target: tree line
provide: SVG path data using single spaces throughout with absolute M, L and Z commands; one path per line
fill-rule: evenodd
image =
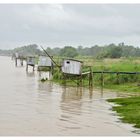
M 103 46 L 95 45 L 91 47 L 87 47 L 79 46 L 76 48 L 75 48 L 71 46 L 66 46 L 62 48 L 51 48 L 49 47 L 46 49 L 50 54 L 58 56 L 70 57 L 74 58 L 72 57 L 81 56 L 90 56 L 96 58 L 112 58 L 129 57 L 140 57 L 140 49 L 139 47 L 135 47 L 131 45 L 125 45 L 124 43 L 120 43 L 117 45 L 112 43 L 112 44 L 107 45 Z
M 100 58 L 98 59 L 105 58 L 112 58 L 129 57 L 140 57 L 140 49 L 139 47 L 135 47 L 131 45 L 125 45 L 124 43 L 120 43 L 116 45 L 117 44 L 112 43 L 112 44 L 102 46 L 96 45 L 89 47 L 78 46 L 77 48 L 76 48 L 72 46 L 64 46 L 63 48 L 55 47 L 56 48 L 47 47 L 46 50 L 50 55 L 57 56 L 68 57 L 73 58 L 79 56 L 89 56 L 95 58 Z M 10 50 L 0 50 L 0 55 L 11 55 L 16 52 L 21 53 L 19 54 L 27 56 L 30 55 L 41 55 L 45 53 L 43 51 L 39 49 L 39 46 L 35 44 L 32 44 L 30 45 L 20 47 Z

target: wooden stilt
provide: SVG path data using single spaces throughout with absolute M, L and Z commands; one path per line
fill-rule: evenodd
M 92 70 L 90 66 L 89 80 L 89 87 L 92 87 L 93 85 L 93 81 Z
M 17 58 L 15 58 L 15 65 L 17 68 Z
M 101 85 L 103 88 L 104 84 L 104 76 L 102 72 L 101 74 Z
M 33 72 L 35 70 L 35 66 L 33 64 Z
M 28 63 L 26 66 L 26 71 L 28 71 Z
M 21 66 L 23 66 L 23 59 L 20 59 Z
M 117 84 L 119 84 L 119 73 L 115 73 L 117 74 Z
M 82 88 L 82 73 L 80 76 L 80 85 Z

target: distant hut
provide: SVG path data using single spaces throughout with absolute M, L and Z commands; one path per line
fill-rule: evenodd
M 18 59 L 20 62 L 21 66 L 23 66 L 23 62 L 24 58 L 22 55 L 17 52 L 12 55 L 12 60 L 14 57 L 15 61 L 15 66 L 17 66 Z
M 46 79 L 51 79 L 53 72 L 53 63 L 50 57 L 47 57 L 46 55 L 44 56 L 39 56 L 38 69 L 38 70 L 40 73 L 39 74 L 41 78 L 45 79 L 48 78 Z M 48 73 L 49 74 L 46 73 L 47 71 Z
M 53 64 L 51 58 L 46 56 L 39 56 L 38 69 L 39 71 L 39 68 L 43 67 L 47 67 L 52 68 L 53 66 Z
M 33 71 L 34 71 L 35 65 L 35 58 L 36 60 L 35 56 L 28 56 L 26 62 L 27 62 L 26 67 L 26 71 L 28 71 L 28 66 L 32 66 L 33 67 Z
M 15 58 L 19 58 L 19 53 L 16 52 L 15 54 Z

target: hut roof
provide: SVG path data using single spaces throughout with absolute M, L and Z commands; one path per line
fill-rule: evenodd
M 75 61 L 83 63 L 83 61 L 78 60 L 70 58 L 65 58 L 62 60 L 68 60 Z

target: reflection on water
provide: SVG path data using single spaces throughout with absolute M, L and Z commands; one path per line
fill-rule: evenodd
M 100 89 L 96 89 L 92 88 L 88 89 L 79 87 L 69 87 L 61 86 L 57 84 L 50 81 L 44 82 L 40 82 L 40 77 L 37 71 L 33 72 L 31 71 L 26 73 L 26 67 L 19 67 L 15 68 L 14 63 L 10 58 L 6 57 L 0 57 L 0 63 L 1 67 L 0 72 L 0 132 L 1 137 L 2 135 L 39 136 L 56 136 L 61 135 L 74 136 L 78 136 L 85 135 L 83 136 L 108 135 L 136 135 L 130 131 L 134 129 L 129 125 L 118 123 L 118 119 L 111 110 L 111 105 L 107 103 L 105 99 L 110 98 L 115 98 L 119 94 L 108 91 L 101 91 Z
M 51 80 L 52 78 L 52 73 L 49 71 L 45 72 L 43 71 L 39 71 L 38 74 L 40 81 L 42 79 L 46 79 Z
M 34 77 L 35 76 L 35 72 L 34 71 L 30 72 L 26 71 L 27 78 L 28 77 Z
M 53 88 L 53 84 L 50 80 L 50 82 L 43 82 L 39 81 L 38 84 L 38 91 L 42 91 L 46 92 L 47 90 L 47 92 L 51 92 Z
M 72 88 L 74 87 L 63 87 L 62 96 L 62 102 L 69 102 L 75 100 L 80 100 L 82 97 L 82 87 L 77 88 L 79 87 Z

